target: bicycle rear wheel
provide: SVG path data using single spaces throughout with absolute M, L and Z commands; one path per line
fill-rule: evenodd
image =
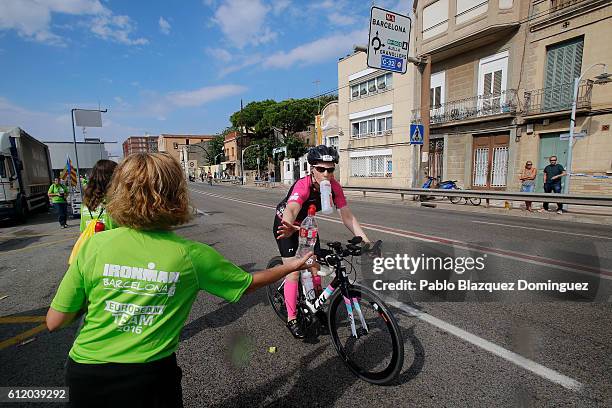
M 284 322 L 287 322 L 287 312 L 284 297 L 284 278 L 267 286 L 266 289 L 268 299 L 277 316 Z M 282 257 L 273 257 L 269 262 L 267 267 L 268 269 L 282 264 Z
M 454 196 L 449 196 L 449 199 L 452 204 L 457 204 L 461 202 L 462 201 L 462 197 Z
M 403 365 L 404 357 L 404 349 L 402 336 L 398 324 L 386 305 L 374 292 L 360 285 L 352 285 L 349 289 L 350 296 L 353 301 L 352 311 L 354 315 L 355 326 L 357 333 L 357 338 L 353 335 L 349 316 L 344 298 L 338 289 L 331 300 L 328 312 L 329 329 L 335 347 L 341 358 L 352 372 L 361 379 L 374 384 L 386 384 L 392 381 L 398 376 Z

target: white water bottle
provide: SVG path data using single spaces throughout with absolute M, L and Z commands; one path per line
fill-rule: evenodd
M 321 213 L 326 214 L 330 214 L 333 212 L 332 199 L 332 195 L 331 184 L 329 180 L 324 180 L 319 183 L 320 184 L 321 204 Z
M 301 223 L 299 234 L 299 246 L 296 255 L 296 257 L 300 258 L 309 252 L 313 251 L 317 240 L 318 232 L 318 226 L 314 217 L 316 212 L 316 208 L 315 205 L 310 205 L 307 216 Z M 301 270 L 301 279 L 302 285 L 309 300 L 313 300 L 315 296 L 313 280 L 311 272 L 307 270 Z
M 311 272 L 307 270 L 302 270 L 301 273 L 301 280 L 303 288 L 307 298 L 311 301 L 315 299 L 316 295 L 314 289 L 314 285 Z

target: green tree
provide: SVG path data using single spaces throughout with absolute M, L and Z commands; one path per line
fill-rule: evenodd
M 253 102 L 246 105 L 243 109 L 234 113 L 229 117 L 233 127 L 237 129 L 244 129 L 249 133 L 254 132 L 256 135 L 261 137 L 269 135 L 269 128 L 267 134 L 265 128 L 261 128 L 259 125 L 267 109 L 272 109 L 278 103 L 273 100 L 263 100 L 265 101 Z
M 293 135 L 285 137 L 284 143 L 287 148 L 287 156 L 291 158 L 297 159 L 302 156 L 306 153 L 307 149 L 304 142 L 301 138 L 296 137 Z

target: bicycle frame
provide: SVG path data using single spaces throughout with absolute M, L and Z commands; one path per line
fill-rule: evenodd
M 349 288 L 350 284 L 346 275 L 346 269 L 342 267 L 339 262 L 335 269 L 336 276 L 328 286 L 323 291 L 319 297 L 312 302 L 308 298 L 302 285 L 302 288 L 305 304 L 313 314 L 320 310 L 322 307 L 335 291 L 339 289 L 343 297 L 349 320 L 353 337 L 358 338 L 353 309 L 357 312 L 361 324 L 366 333 L 369 331 L 357 298 L 350 298 Z

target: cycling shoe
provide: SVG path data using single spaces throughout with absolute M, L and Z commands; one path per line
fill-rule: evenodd
M 294 338 L 298 339 L 302 339 L 306 337 L 297 319 L 293 319 L 287 323 L 287 327 Z

